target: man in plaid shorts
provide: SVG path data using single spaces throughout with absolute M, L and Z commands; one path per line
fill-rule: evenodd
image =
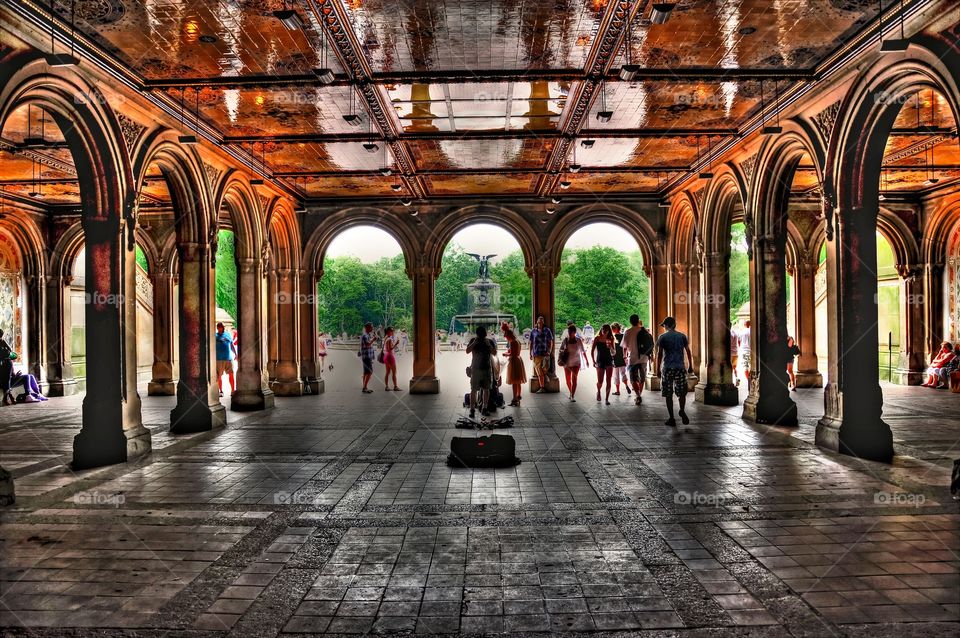
M 689 419 L 684 409 L 687 390 L 687 373 L 693 373 L 693 361 L 687 336 L 676 330 L 676 320 L 668 315 L 660 325 L 665 328 L 665 332 L 657 339 L 657 363 L 661 379 L 661 395 L 665 397 L 669 418 L 664 425 L 675 427 L 676 423 L 674 416 L 673 394 L 677 394 L 679 405 L 679 415 L 683 424 L 689 424 Z M 689 361 L 689 365 L 685 365 L 685 361 Z

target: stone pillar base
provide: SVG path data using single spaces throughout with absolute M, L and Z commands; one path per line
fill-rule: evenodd
M 312 395 L 323 394 L 325 391 L 325 381 L 321 379 L 310 379 L 303 382 L 304 387 L 303 392 L 306 395 Z
M 0 467 L 0 506 L 6 506 L 14 504 L 15 500 L 15 494 L 13 478 L 10 472 Z
M 739 390 L 734 384 L 730 383 L 717 384 L 705 383 L 700 383 L 694 388 L 695 400 L 706 405 L 734 406 L 739 404 Z
M 823 377 L 821 373 L 817 371 L 808 371 L 804 372 L 795 372 L 796 383 L 796 387 L 801 388 L 819 388 L 823 387 Z
M 293 396 L 302 396 L 304 393 L 303 384 L 300 380 L 292 381 L 283 381 L 277 380 L 270 384 L 271 389 L 276 396 L 292 397 Z
M 171 411 L 171 423 L 170 432 L 176 434 L 183 434 L 207 431 L 226 426 L 226 408 L 218 402 L 213 405 L 205 405 L 202 401 L 186 405 L 179 405 Z
M 231 394 L 230 410 L 239 412 L 250 411 L 257 411 L 271 408 L 275 406 L 274 393 L 268 389 L 260 392 L 256 391 L 252 392 L 238 391 Z
M 547 376 L 544 390 L 548 393 L 560 393 L 560 381 L 558 376 Z M 539 379 L 535 375 L 530 379 L 529 386 L 529 392 L 536 392 L 540 387 Z
M 118 426 L 114 428 L 106 428 L 94 426 L 86 426 L 74 437 L 72 468 L 76 470 L 87 469 L 131 461 L 149 452 L 151 448 L 151 434 L 142 424 L 130 429 L 122 429 Z M 88 422 L 86 416 L 83 421 Z
M 661 380 L 659 375 L 655 375 L 651 373 L 652 374 L 648 374 L 646 382 L 646 389 L 659 392 L 661 389 Z
M 815 439 L 817 445 L 825 449 L 859 458 L 888 463 L 892 461 L 894 455 L 892 433 L 888 425 L 883 420 L 849 418 L 841 420 L 829 417 L 825 417 L 817 423 Z
M 174 396 L 176 393 L 176 382 L 172 380 L 167 381 L 150 381 L 148 384 L 148 388 L 147 392 L 148 396 Z
M 687 388 L 688 392 L 694 391 L 698 384 L 699 380 L 698 375 L 694 374 L 688 374 L 687 379 Z
M 49 397 L 58 397 L 71 396 L 79 393 L 81 389 L 78 383 L 75 379 L 68 379 L 66 380 L 57 380 L 48 382 L 45 395 Z
M 755 423 L 786 426 L 798 426 L 797 405 L 788 397 L 778 400 L 767 399 L 751 396 L 744 401 L 742 418 Z
M 893 383 L 901 385 L 921 385 L 923 382 L 926 375 L 922 372 L 918 371 L 913 371 L 906 369 L 898 368 L 893 371 L 890 381 Z
M 437 377 L 429 376 L 424 376 L 420 377 L 413 377 L 409 383 L 409 390 L 410 394 L 439 394 L 440 390 L 439 381 Z

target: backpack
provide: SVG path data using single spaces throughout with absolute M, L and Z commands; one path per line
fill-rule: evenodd
M 637 335 L 637 351 L 640 355 L 649 357 L 653 355 L 654 344 L 652 336 L 644 327 L 641 327 Z

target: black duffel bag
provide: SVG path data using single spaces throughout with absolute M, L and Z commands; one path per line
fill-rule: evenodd
M 446 463 L 452 467 L 486 468 L 511 467 L 521 463 L 515 454 L 515 441 L 512 436 L 495 434 L 481 437 L 454 437 L 451 441 L 451 450 Z

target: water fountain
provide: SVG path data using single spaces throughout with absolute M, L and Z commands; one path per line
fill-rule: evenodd
M 464 331 L 473 332 L 480 326 L 484 326 L 491 335 L 499 331 L 499 327 L 504 320 L 512 325 L 516 325 L 516 315 L 500 312 L 500 285 L 489 278 L 489 260 L 497 255 L 490 255 L 482 256 L 477 254 L 467 253 L 479 262 L 479 276 L 473 283 L 466 284 L 468 299 L 468 313 L 456 315 L 451 319 L 450 328 L 451 333 Z

